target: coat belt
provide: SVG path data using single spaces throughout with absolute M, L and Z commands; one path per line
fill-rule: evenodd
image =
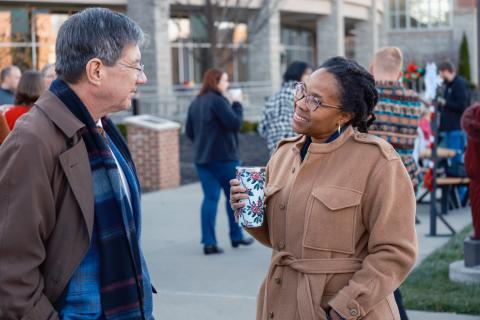
M 329 274 L 354 273 L 362 268 L 362 260 L 353 258 L 308 259 L 298 259 L 288 252 L 277 252 L 272 258 L 271 264 L 268 273 L 266 284 L 266 292 L 264 308 L 268 308 L 269 304 L 270 286 L 274 274 L 278 266 L 290 268 L 298 273 L 297 300 L 300 320 L 314 320 L 318 319 L 318 313 L 323 313 L 319 309 L 316 313 L 311 293 L 310 283 L 308 275 L 322 275 L 322 282 L 320 295 L 323 296 L 323 291 L 325 287 L 327 276 Z M 263 315 L 268 314 L 268 310 L 264 310 Z

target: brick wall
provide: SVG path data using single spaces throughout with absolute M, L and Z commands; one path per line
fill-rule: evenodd
M 128 144 L 137 168 L 137 171 L 143 191 L 151 191 L 179 186 L 180 182 L 179 137 L 179 128 L 156 131 L 149 128 L 127 124 L 127 134 Z

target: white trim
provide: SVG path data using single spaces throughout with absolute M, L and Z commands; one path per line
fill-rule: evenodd
M 161 131 L 178 129 L 182 126 L 178 123 L 149 115 L 140 115 L 138 116 L 133 116 L 125 118 L 122 122 L 125 124 L 127 124 L 141 127 L 154 130 L 155 131 Z

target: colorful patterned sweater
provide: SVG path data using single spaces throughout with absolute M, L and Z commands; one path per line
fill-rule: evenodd
M 379 94 L 379 99 L 377 105 L 374 110 L 376 120 L 369 129 L 369 133 L 376 135 L 388 141 L 400 155 L 405 166 L 412 180 L 414 187 L 418 184 L 417 176 L 418 174 L 418 167 L 412 155 L 413 153 L 417 131 L 419 124 L 421 102 L 417 95 L 414 91 L 405 88 L 398 82 L 376 82 L 377 90 Z

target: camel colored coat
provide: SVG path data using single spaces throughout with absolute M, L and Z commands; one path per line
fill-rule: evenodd
M 299 153 L 305 141 L 305 135 L 283 140 L 267 166 L 266 200 L 267 222 L 262 228 L 249 231 L 258 239 L 273 249 L 271 265 L 258 295 L 257 320 L 325 320 L 328 308 L 334 308 L 344 319 L 387 320 L 400 320 L 393 294 L 415 264 L 417 244 L 414 219 L 416 206 L 412 183 L 405 168 L 393 147 L 383 140 L 374 136 L 356 132 L 350 127 L 335 141 L 325 144 L 311 143 L 303 163 Z

